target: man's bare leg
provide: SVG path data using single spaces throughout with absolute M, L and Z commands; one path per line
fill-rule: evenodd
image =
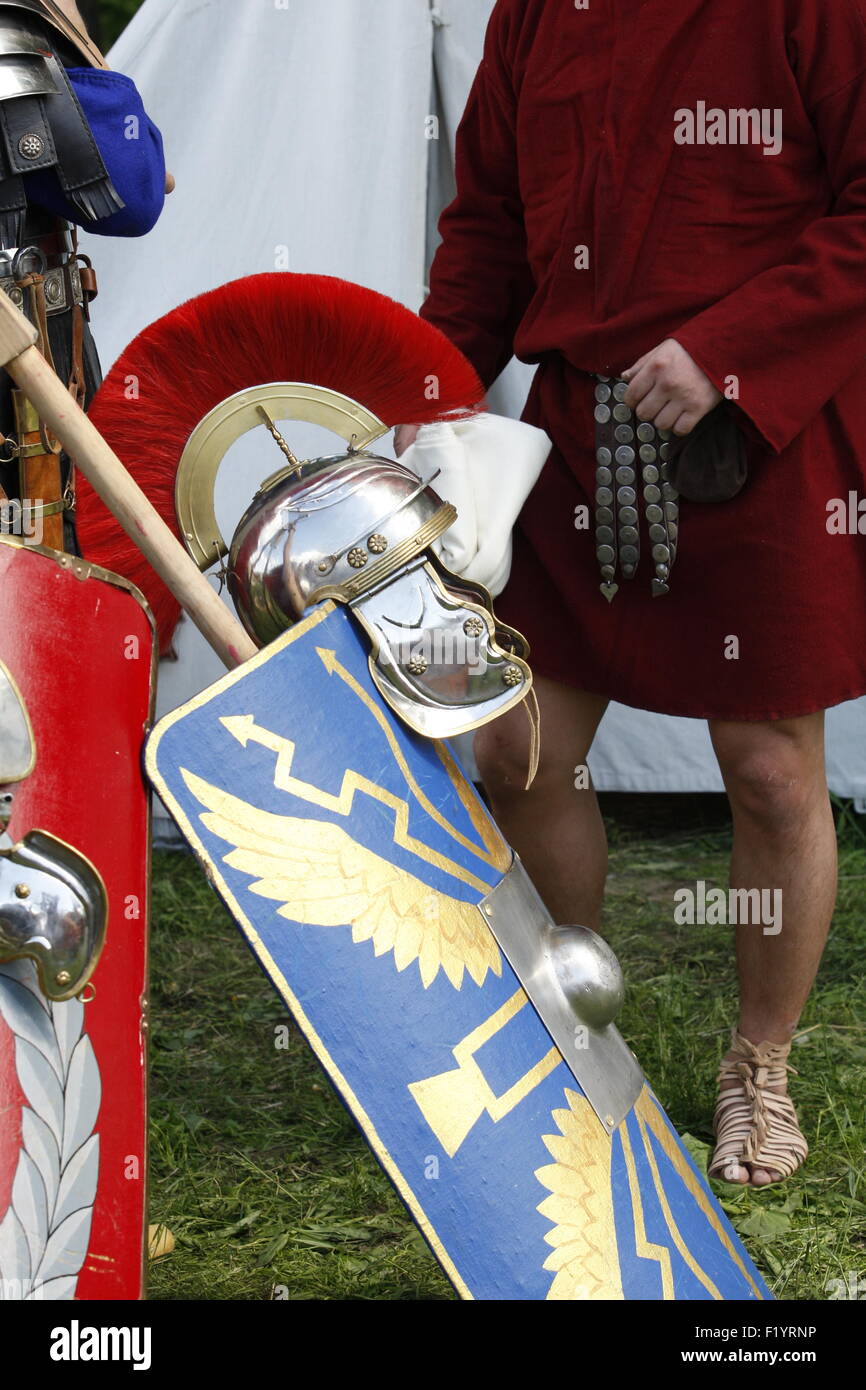
M 607 841 L 594 790 L 580 773 L 608 701 L 540 678 L 535 682 L 541 713 L 541 760 L 538 775 L 531 789 L 525 790 L 529 751 L 528 721 L 520 708 L 480 729 L 475 741 L 475 756 L 498 823 L 521 859 L 556 923 L 583 925 L 598 930 L 607 868 Z
M 734 835 L 731 875 L 731 887 L 781 889 L 782 929 L 777 935 L 765 935 L 760 925 L 741 924 L 736 927 L 736 948 L 741 997 L 739 1032 L 751 1041 L 790 1042 L 815 978 L 828 932 L 836 895 L 836 838 L 825 773 L 823 712 L 797 719 L 760 723 L 710 722 L 710 731 L 732 808 Z M 744 1165 L 731 1174 L 733 1181 L 761 1186 L 776 1178 L 770 1171 Z

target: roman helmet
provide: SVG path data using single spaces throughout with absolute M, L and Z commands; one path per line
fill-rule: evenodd
M 203 570 L 217 564 L 248 632 L 260 646 L 271 642 L 317 604 L 329 600 L 347 605 L 369 642 L 369 669 L 380 694 L 407 725 L 426 737 L 451 737 L 475 728 L 528 698 L 532 683 L 524 638 L 496 619 L 488 592 L 443 568 L 434 544 L 456 520 L 456 509 L 436 493 L 436 477 L 422 477 L 370 447 L 397 423 L 427 423 L 478 409 L 484 392 L 471 366 L 439 331 L 378 293 L 329 277 L 277 273 L 242 279 L 185 304 L 145 330 L 118 361 L 95 399 L 90 415 Z M 179 614 L 179 608 L 82 479 L 79 489 L 78 528 L 84 556 L 131 579 L 149 596 L 166 647 Z M 262 482 L 227 543 L 220 530 L 213 505 L 217 472 L 233 442 L 256 427 L 262 435 Z M 305 461 L 294 454 L 289 435 L 292 420 L 327 427 L 344 442 L 338 453 Z M 279 469 L 270 466 L 277 449 L 281 455 Z

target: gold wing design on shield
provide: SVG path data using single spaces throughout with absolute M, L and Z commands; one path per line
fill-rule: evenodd
M 555 1301 L 594 1300 L 617 1301 L 623 1298 L 611 1183 L 612 1148 L 611 1140 L 597 1121 L 585 1096 L 566 1088 L 567 1109 L 554 1110 L 552 1117 L 560 1133 L 541 1137 L 555 1162 L 537 1170 L 535 1176 L 551 1194 L 536 1209 L 555 1224 L 544 1240 L 554 1248 L 543 1268 L 556 1272 L 546 1299 Z M 649 1254 L 660 1248 L 651 1246 Z
M 476 906 L 442 893 L 358 842 L 342 827 L 327 821 L 268 813 L 181 769 L 186 785 L 204 808 L 199 819 L 214 834 L 234 847 L 222 862 L 254 879 L 249 891 L 281 903 L 278 915 L 313 926 L 351 925 L 354 942 L 372 941 L 376 956 L 392 952 L 398 972 L 417 962 L 425 989 L 442 969 L 453 987 L 460 990 L 465 970 L 479 986 L 489 971 L 501 975 L 501 957 L 497 943 Z

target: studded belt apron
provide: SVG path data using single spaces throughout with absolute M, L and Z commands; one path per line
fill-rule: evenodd
M 595 530 L 597 557 L 602 578 L 601 592 L 610 603 L 618 591 L 617 568 L 623 580 L 633 578 L 640 558 L 639 491 L 637 476 L 639 467 L 644 514 L 655 572 L 652 582 L 652 597 L 668 594 L 671 569 L 676 557 L 679 512 L 678 495 L 666 476 L 670 431 L 657 429 L 653 424 L 640 422 L 624 400 L 629 384 L 619 379 L 596 375 L 595 401 L 596 445 Z

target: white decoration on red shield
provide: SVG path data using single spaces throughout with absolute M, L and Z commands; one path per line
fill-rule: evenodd
M 22 1112 L 22 1146 L 13 1185 L 11 1203 L 0 1225 L 0 1299 L 73 1299 L 88 1247 L 99 1169 L 99 1136 L 94 1132 L 101 1099 L 100 1075 L 92 1045 L 83 1029 L 84 1007 L 78 999 L 52 1004 L 40 993 L 35 966 L 29 960 L 0 965 L 0 1014 L 14 1035 L 17 1077 L 28 1103 Z

